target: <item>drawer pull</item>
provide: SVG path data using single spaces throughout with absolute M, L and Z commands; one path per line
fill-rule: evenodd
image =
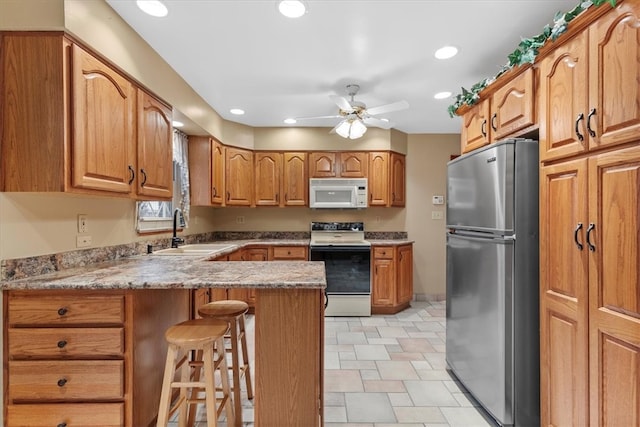
M 59 427 L 67 427 L 67 423 L 63 422 L 61 423 L 60 423 L 56 426 Z
M 60 387 L 64 387 L 66 385 L 67 381 L 68 380 L 64 378 L 57 380 L 57 385 Z
M 63 316 L 67 314 L 68 310 L 66 307 L 63 307 L 58 309 L 58 314 L 61 316 Z
M 67 345 L 67 341 L 65 340 L 60 340 L 59 342 L 58 340 L 57 347 L 61 349 L 65 347 Z

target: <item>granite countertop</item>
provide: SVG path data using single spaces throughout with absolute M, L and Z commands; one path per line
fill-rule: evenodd
M 155 255 L 141 255 L 88 266 L 69 269 L 62 271 L 23 279 L 0 282 L 0 288 L 4 290 L 38 289 L 166 289 L 187 288 L 191 289 L 220 287 L 225 288 L 291 288 L 324 289 L 326 285 L 324 263 L 313 261 L 254 261 L 232 262 L 213 262 L 207 261 L 223 253 L 212 253 L 205 256 Z

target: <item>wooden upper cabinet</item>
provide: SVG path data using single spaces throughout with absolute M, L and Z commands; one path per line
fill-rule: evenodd
M 406 202 L 406 163 L 405 156 L 399 153 L 391 152 L 391 200 L 390 205 L 397 207 L 404 207 Z
M 496 141 L 502 139 L 515 133 L 536 123 L 536 117 L 534 89 L 534 72 L 533 68 L 528 68 L 495 92 L 492 96 L 490 105 L 491 117 L 489 125 L 491 133 L 491 140 Z
M 190 192 L 190 201 L 193 206 L 200 206 L 223 205 L 225 201 L 224 192 L 224 147 L 216 140 L 212 138 L 204 136 L 189 136 L 188 141 Z
M 336 152 L 311 152 L 309 155 L 309 178 L 339 177 L 339 171 L 336 170 L 337 163 L 336 162 Z
M 172 191 L 171 108 L 148 94 L 137 95 L 138 89 L 132 80 L 104 61 L 78 45 L 63 33 L 17 33 L 2 33 L 0 51 L 0 94 L 4 102 L 1 110 L 0 173 L 0 191 L 67 192 L 148 199 L 170 199 Z M 144 169 L 147 177 L 145 181 L 140 169 Z
M 217 140 L 213 139 L 211 149 L 212 153 L 211 158 L 211 192 L 210 190 L 211 198 L 211 203 L 214 205 L 225 206 L 225 147 Z
M 594 133 L 589 140 L 590 149 L 620 144 L 637 140 L 640 134 L 640 72 L 640 3 L 628 1 L 621 4 L 591 25 L 589 31 L 589 111 L 585 112 L 587 121 Z
M 369 152 L 369 171 L 368 184 L 369 198 L 368 202 L 369 206 L 388 206 L 390 198 L 389 185 L 389 168 L 390 170 L 389 156 L 389 152 Z
M 461 152 L 465 153 L 489 144 L 491 140 L 489 121 L 490 110 L 489 109 L 490 100 L 487 99 L 474 106 L 463 115 L 463 120 L 461 140 Z
M 270 153 L 254 152 L 255 168 L 255 206 L 280 206 L 282 173 L 282 153 Z
M 340 169 L 339 176 L 347 178 L 366 178 L 368 175 L 367 171 L 368 169 L 368 153 L 364 152 L 349 152 L 340 152 Z
M 283 157 L 283 183 L 281 201 L 281 205 L 286 206 L 304 206 L 308 205 L 308 195 L 309 187 L 307 173 L 307 153 L 284 152 Z
M 585 120 L 585 113 L 587 109 L 588 74 L 587 51 L 587 33 L 582 33 L 555 50 L 540 63 L 540 80 L 539 101 L 541 108 L 539 133 L 540 157 L 542 161 L 586 151 L 588 145 L 586 141 L 587 131 Z
M 72 186 L 85 189 L 105 190 L 120 193 L 132 193 L 136 173 L 135 148 L 135 89 L 132 83 L 113 69 L 77 45 L 72 45 L 72 77 L 73 95 L 71 109 L 73 116 L 73 125 L 71 151 L 72 167 Z
M 138 167 L 137 194 L 155 199 L 171 199 L 173 182 L 173 157 L 172 112 L 171 108 L 141 89 L 138 89 L 138 137 L 137 142 L 138 156 L 137 161 Z
M 253 152 L 249 150 L 232 147 L 226 147 L 225 152 L 225 158 L 226 174 L 225 178 L 226 194 L 226 205 L 231 206 L 251 206 L 253 202 L 253 191 L 254 173 Z

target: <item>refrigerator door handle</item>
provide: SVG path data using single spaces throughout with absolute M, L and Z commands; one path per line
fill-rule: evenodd
M 583 225 L 580 221 L 577 225 L 577 226 L 574 231 L 574 241 L 579 250 L 582 251 L 583 249 L 583 244 L 578 241 L 578 235 L 579 231 L 583 228 Z

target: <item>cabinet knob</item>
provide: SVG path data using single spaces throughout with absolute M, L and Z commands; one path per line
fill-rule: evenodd
M 66 340 L 61 340 L 57 342 L 57 347 L 61 349 L 65 347 L 68 343 Z
M 62 378 L 57 381 L 57 385 L 60 387 L 64 387 L 66 385 L 67 381 L 67 379 L 66 378 Z
M 61 316 L 63 316 L 67 314 L 68 310 L 66 307 L 62 307 L 58 309 L 57 313 Z

